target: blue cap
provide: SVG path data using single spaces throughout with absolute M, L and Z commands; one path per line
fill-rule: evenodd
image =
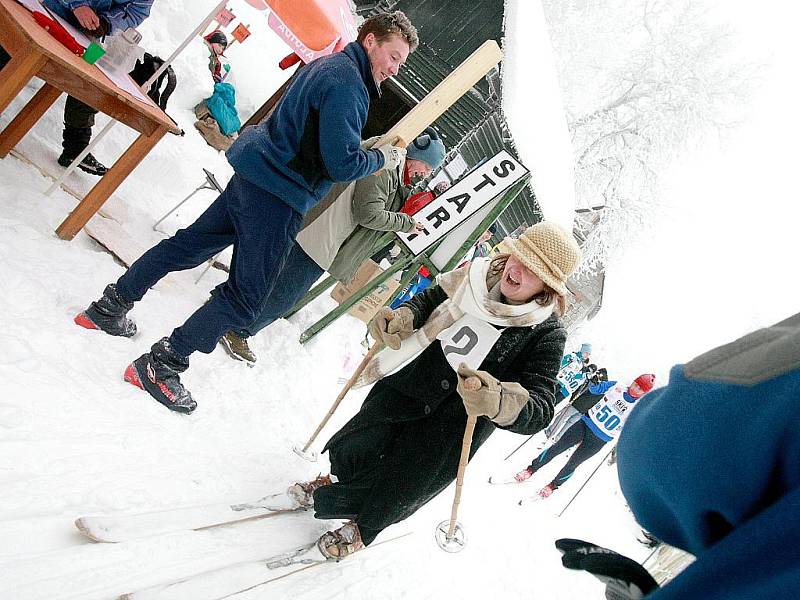
M 437 132 L 431 127 L 429 127 L 409 145 L 407 147 L 407 158 L 422 161 L 429 165 L 434 170 L 441 166 L 444 160 L 445 154 L 445 147 Z
M 592 350 L 592 346 L 588 343 L 583 343 L 580 349 L 580 352 L 585 355 L 586 354 L 591 354 Z

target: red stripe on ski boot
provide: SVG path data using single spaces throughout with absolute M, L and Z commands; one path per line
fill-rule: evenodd
M 96 324 L 89 319 L 85 312 L 81 312 L 74 318 L 74 322 L 78 325 L 87 329 L 98 330 L 100 329 Z
M 125 369 L 124 376 L 124 380 L 129 383 L 143 390 L 145 389 L 140 380 L 137 372 L 135 368 L 133 362 Z

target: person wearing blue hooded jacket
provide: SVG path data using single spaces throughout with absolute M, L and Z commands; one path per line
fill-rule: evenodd
M 189 367 L 189 356 L 195 351 L 212 352 L 223 333 L 248 326 L 261 312 L 292 247 L 304 215 L 330 190 L 334 182 L 354 181 L 382 169 L 394 169 L 404 160 L 405 150 L 388 144 L 375 149 L 361 149 L 361 132 L 366 122 L 370 99 L 379 97 L 379 83 L 396 74 L 418 42 L 416 30 L 401 11 L 377 14 L 363 23 L 356 40 L 337 53 L 314 61 L 300 69 L 268 120 L 244 130 L 226 154 L 235 172 L 225 190 L 195 222 L 147 251 L 113 284 L 106 286 L 103 296 L 74 318 L 80 326 L 130 338 L 137 330 L 127 313 L 166 273 L 196 267 L 230 245 L 234 245 L 229 277 L 222 289 L 170 334 L 125 369 L 124 379 L 142 389 L 171 410 L 190 414 L 197 406 L 178 376 Z
M 621 598 L 656 600 L 739 600 L 796 598 L 800 593 L 800 568 L 796 548 L 800 533 L 800 431 L 792 415 L 797 414 L 800 383 L 800 313 L 767 328 L 758 330 L 708 352 L 683 365 L 673 366 L 668 385 L 651 393 L 647 401 L 633 411 L 619 439 L 617 466 L 621 491 L 638 522 L 661 541 L 695 555 L 695 561 L 661 588 L 638 563 L 613 551 L 582 540 L 558 540 L 555 545 L 565 552 L 562 563 L 569 568 L 589 571 L 602 580 Z
M 42 0 L 45 7 L 75 27 L 90 35 L 99 38 L 108 35 L 115 35 L 129 28 L 138 26 L 148 17 L 154 0 Z M 59 166 L 67 167 L 89 144 L 97 110 L 71 96 L 67 96 L 64 113 L 63 150 L 58 159 Z M 103 176 L 108 169 L 89 152 L 78 165 L 81 170 L 94 175 Z M 0 70 L 11 57 L 0 47 Z

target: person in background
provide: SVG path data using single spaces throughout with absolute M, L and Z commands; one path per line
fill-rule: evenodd
M 422 227 L 413 218 L 398 211 L 411 193 L 411 188 L 403 183 L 410 172 L 417 176 L 427 177 L 432 171 L 440 166 L 445 156 L 445 148 L 436 131 L 429 127 L 409 145 L 404 163 L 393 169 L 386 169 L 353 183 L 336 185 L 323 200 L 306 215 L 303 226 L 260 316 L 246 328 L 227 332 L 219 342 L 232 358 L 254 364 L 257 358 L 248 343 L 248 339 L 288 312 L 306 294 L 325 271 L 344 284 L 350 283 L 361 265 L 374 250 L 376 244 L 386 231 L 401 231 L 409 233 Z
M 539 495 L 543 498 L 547 498 L 574 474 L 575 470 L 585 461 L 599 452 L 603 446 L 617 437 L 636 403 L 654 387 L 655 375 L 643 374 L 636 378 L 627 388 L 615 381 L 603 382 L 589 388 L 593 394 L 603 394 L 602 400 L 594 405 L 581 419 L 565 431 L 557 443 L 541 452 L 527 468 L 514 475 L 517 482 L 523 482 L 558 455 L 577 445 L 571 457 L 550 483 L 540 490 Z
M 197 120 L 194 125 L 209 145 L 220 151 L 225 151 L 232 145 L 242 125 L 236 107 L 236 91 L 230 62 L 223 54 L 228 45 L 228 39 L 221 30 L 214 30 L 203 38 L 210 51 L 208 67 L 213 79 L 213 92 L 210 96 L 200 101 L 194 108 Z
M 128 28 L 137 27 L 149 16 L 153 0 L 43 0 L 43 4 L 50 10 L 84 33 L 97 38 L 120 33 Z M 62 167 L 68 167 L 90 143 L 97 110 L 71 96 L 67 96 L 64 113 L 63 150 L 57 161 Z M 77 166 L 83 171 L 95 175 L 102 176 L 109 170 L 89 152 Z M 0 47 L 0 70 L 11 57 Z
M 618 553 L 582 540 L 557 540 L 556 545 L 566 548 L 562 561 L 567 568 L 589 571 L 606 583 L 606 596 L 654 600 L 751 600 L 755 598 L 794 598 L 800 594 L 800 567 L 795 550 L 800 533 L 800 431 L 791 416 L 797 412 L 800 383 L 800 313 L 769 327 L 760 329 L 672 368 L 668 385 L 651 393 L 648 401 L 634 411 L 619 439 L 617 468 L 621 490 L 637 521 L 659 540 L 694 555 L 696 560 L 661 588 L 638 563 Z
M 330 451 L 331 475 L 288 488 L 300 506 L 314 507 L 317 519 L 348 519 L 342 527 L 321 535 L 317 545 L 323 556 L 339 560 L 371 543 L 382 530 L 405 519 L 444 490 L 456 477 L 468 415 L 477 418 L 471 449 L 472 457 L 497 428 L 530 434 L 540 431 L 552 417 L 556 375 L 567 335 L 558 317 L 565 308 L 566 279 L 577 264 L 581 253 L 572 235 L 553 223 L 541 222 L 528 229 L 519 240 L 503 240 L 498 257 L 477 259 L 468 266 L 440 275 L 437 285 L 425 290 L 397 309 L 383 308 L 368 326 L 376 342 L 389 346 L 367 366 L 361 384 L 375 382 L 358 413 L 327 442 L 324 451 Z M 462 363 L 466 355 L 457 352 L 449 361 L 445 350 L 470 323 L 476 337 L 491 335 L 469 361 L 479 367 L 473 370 Z M 471 391 L 464 382 L 472 376 L 480 380 L 480 388 Z
M 582 382 L 569 398 L 567 403 L 555 416 L 553 420 L 545 430 L 547 442 L 553 444 L 557 442 L 566 430 L 584 415 L 598 402 L 603 398 L 604 392 L 593 393 L 591 386 L 596 386 L 600 383 L 608 381 L 607 369 L 603 368 L 598 369 L 595 364 L 589 364 L 586 369 L 588 378 Z
M 208 67 L 213 79 L 214 83 L 221 83 L 225 81 L 231 70 L 231 64 L 223 54 L 228 45 L 228 40 L 225 34 L 221 30 L 217 29 L 205 36 L 204 39 L 209 49 L 209 62 Z
M 363 23 L 356 39 L 341 51 L 312 61 L 297 73 L 274 111 L 263 123 L 246 128 L 225 154 L 235 172 L 224 191 L 195 222 L 147 251 L 114 283 L 107 285 L 101 298 L 75 317 L 75 324 L 88 329 L 99 329 L 111 335 L 130 337 L 136 333 L 136 325 L 126 314 L 166 274 L 198 266 L 226 247 L 234 245 L 230 273 L 224 287 L 168 336 L 163 338 L 125 369 L 123 379 L 145 391 L 170 410 L 188 414 L 198 406 L 179 378 L 189 366 L 189 356 L 196 351 L 211 353 L 225 332 L 248 326 L 260 315 L 291 250 L 305 214 L 328 193 L 335 182 L 355 181 L 382 169 L 397 169 L 405 155 L 405 150 L 388 144 L 371 150 L 362 150 L 360 133 L 366 122 L 370 100 L 380 96 L 379 83 L 396 74 L 418 43 L 417 31 L 401 11 L 372 16 Z
M 563 357 L 558 377 L 559 384 L 562 398 L 566 398 L 576 390 L 587 377 L 587 368 L 590 362 L 592 347 L 590 343 L 583 343 L 579 351 L 568 354 Z
M 496 224 L 493 223 L 479 238 L 473 248 L 471 260 L 478 258 L 491 256 L 492 248 L 490 241 L 492 237 L 496 232 Z

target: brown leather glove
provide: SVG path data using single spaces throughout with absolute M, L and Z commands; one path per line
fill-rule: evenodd
M 370 335 L 375 339 L 376 343 L 382 343 L 394 350 L 399 350 L 401 341 L 409 337 L 413 332 L 414 315 L 410 308 L 404 307 L 400 307 L 396 310 L 386 307 L 382 307 L 369 323 L 368 328 Z
M 469 369 L 463 362 L 457 371 L 458 377 L 457 390 L 462 398 L 467 414 L 471 416 L 487 416 L 498 425 L 507 426 L 513 423 L 517 418 L 522 408 L 529 401 L 529 393 L 522 385 L 516 382 L 501 382 L 486 371 Z M 468 377 L 477 377 L 481 382 L 481 387 L 477 390 L 468 390 L 464 384 Z

